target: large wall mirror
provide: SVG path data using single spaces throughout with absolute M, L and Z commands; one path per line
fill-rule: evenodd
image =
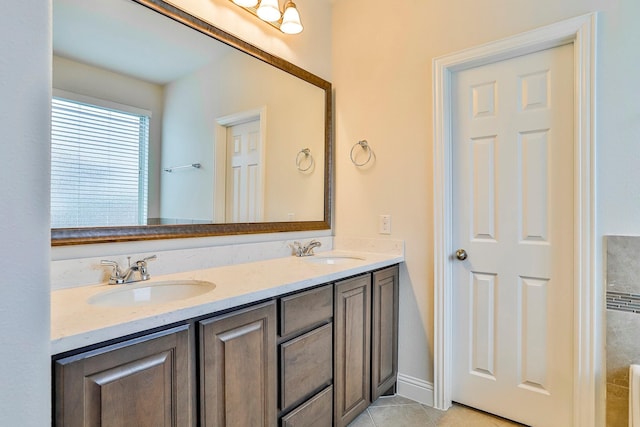
M 52 195 L 51 199 L 52 245 L 61 245 L 151 239 L 330 229 L 332 124 L 331 83 L 256 48 L 161 0 L 53 0 Z

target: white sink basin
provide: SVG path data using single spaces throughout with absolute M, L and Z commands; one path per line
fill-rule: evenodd
M 185 299 L 201 295 L 207 293 L 215 288 L 215 284 L 206 281 L 192 280 L 176 280 L 174 281 L 166 281 L 151 283 L 142 282 L 129 285 L 113 285 L 114 289 L 105 291 L 99 294 L 94 295 L 87 300 L 89 304 L 99 306 L 116 307 L 146 305 L 161 303 Z
M 327 256 L 319 255 L 315 255 L 308 257 L 304 258 L 304 260 L 311 263 L 331 265 L 342 264 L 358 261 L 362 261 L 365 259 L 360 257 L 355 256 L 343 255 L 325 255 Z

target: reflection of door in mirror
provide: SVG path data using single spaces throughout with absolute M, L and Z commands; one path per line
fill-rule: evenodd
M 227 127 L 227 163 L 226 196 L 227 218 L 234 222 L 254 222 L 263 220 L 263 195 L 264 191 L 262 170 L 263 168 L 261 156 L 262 152 L 260 130 L 260 119 Z
M 267 169 L 265 159 L 267 152 L 267 107 L 263 106 L 215 118 L 213 139 L 214 151 L 214 161 L 213 214 L 214 222 L 220 223 L 243 222 L 254 222 L 267 220 L 265 212 L 265 190 Z M 233 168 L 232 161 L 238 164 L 244 163 L 244 167 Z M 249 154 L 249 144 L 254 145 L 253 154 Z M 252 202 L 248 202 L 249 192 L 253 192 Z M 255 163 L 256 167 L 250 168 L 249 163 Z M 243 151 L 242 142 L 243 138 L 245 142 Z M 233 138 L 238 140 L 237 147 Z M 251 187 L 248 180 L 252 180 Z M 251 208 L 252 214 L 248 213 Z

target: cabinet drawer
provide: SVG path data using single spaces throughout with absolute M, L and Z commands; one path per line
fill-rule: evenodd
M 281 409 L 285 411 L 304 400 L 325 386 L 331 383 L 333 367 L 332 324 L 330 323 L 285 343 L 280 346 L 280 361 L 281 365 L 280 374 L 281 393 L 280 397 Z
M 329 386 L 286 416 L 282 418 L 281 427 L 324 427 L 331 426 L 333 421 L 333 386 Z
M 329 285 L 286 297 L 280 298 L 280 336 L 283 337 L 299 332 L 332 317 L 333 313 L 333 285 Z

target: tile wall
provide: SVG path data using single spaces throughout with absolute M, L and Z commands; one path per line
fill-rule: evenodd
M 640 236 L 608 236 L 606 240 L 607 252 L 607 296 L 607 353 L 607 427 L 628 427 L 629 365 L 635 363 L 640 365 L 640 257 Z

